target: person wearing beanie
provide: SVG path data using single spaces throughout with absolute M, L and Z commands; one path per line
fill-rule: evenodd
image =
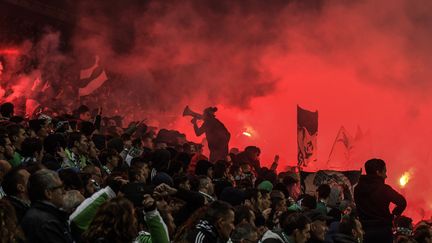
M 270 193 L 271 193 L 273 188 L 273 184 L 269 181 L 265 180 L 266 181 L 262 181 L 258 186 L 259 191 L 260 190 L 264 190 L 269 192 Z
M 174 185 L 173 179 L 167 173 L 163 172 L 159 172 L 153 177 L 152 181 L 151 181 L 154 186 L 157 186 L 164 183 L 165 184 L 171 187 L 175 186 Z
M 211 178 L 213 177 L 213 167 L 214 165 L 210 162 L 206 160 L 199 160 L 196 165 L 195 170 L 195 175 L 198 176 L 202 175 L 203 176 L 207 176 Z

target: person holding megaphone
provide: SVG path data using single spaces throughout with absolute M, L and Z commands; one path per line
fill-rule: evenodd
M 192 116 L 193 118 L 191 121 L 193 125 L 196 136 L 201 136 L 204 132 L 208 141 L 208 145 L 210 152 L 210 161 L 214 163 L 219 160 L 225 160 L 228 154 L 229 146 L 230 134 L 224 124 L 215 117 L 216 107 L 209 107 L 204 110 L 202 115 L 198 113 L 194 112 L 187 105 L 183 112 L 183 116 Z M 203 120 L 203 124 L 199 127 L 197 123 L 198 120 Z

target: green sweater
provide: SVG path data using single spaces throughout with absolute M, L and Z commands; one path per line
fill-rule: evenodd
M 83 231 L 87 230 L 91 223 L 99 207 L 106 201 L 116 196 L 115 192 L 108 186 L 95 193 L 89 198 L 83 201 L 74 212 L 70 215 L 69 220 L 71 224 L 73 223 L 78 228 Z
M 74 225 L 83 232 L 87 230 L 91 223 L 97 211 L 101 205 L 110 199 L 115 197 L 116 195 L 113 190 L 109 187 L 105 187 L 92 195 L 91 197 L 83 201 L 73 213 L 69 216 L 69 222 Z M 165 224 L 158 211 L 156 209 L 149 212 L 145 212 L 144 217 L 146 223 L 149 229 L 149 233 L 147 232 L 140 232 L 139 236 L 136 238 L 135 242 L 142 243 L 169 243 L 169 236 L 167 227 Z
M 135 242 L 140 243 L 169 243 L 169 236 L 167 228 L 157 209 L 154 210 L 149 212 L 145 212 L 144 218 L 149 230 L 149 232 L 143 232 L 145 231 L 140 232 L 139 236 L 137 237 Z
M 17 152 L 14 152 L 12 159 L 11 158 L 8 162 L 10 163 L 12 167 L 16 167 L 20 165 L 22 161 L 23 157 Z

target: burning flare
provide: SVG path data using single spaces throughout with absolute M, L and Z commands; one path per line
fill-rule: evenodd
M 252 137 L 252 134 L 248 132 L 243 132 L 242 134 L 248 137 Z
M 399 182 L 399 183 L 402 188 L 406 186 L 408 183 L 410 179 L 412 174 L 410 173 L 412 172 L 406 171 L 408 172 L 404 172 L 404 174 L 400 177 Z

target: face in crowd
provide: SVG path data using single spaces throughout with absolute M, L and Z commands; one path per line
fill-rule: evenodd
M 223 240 L 228 240 L 231 234 L 235 227 L 234 225 L 234 221 L 235 215 L 233 210 L 229 210 L 229 213 L 226 215 L 218 219 L 216 226 L 219 234 Z

